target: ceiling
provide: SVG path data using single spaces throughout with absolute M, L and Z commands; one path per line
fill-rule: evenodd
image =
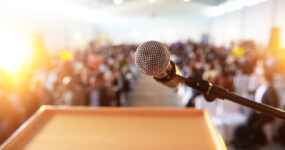
M 171 16 L 175 17 L 187 15 L 188 17 L 194 16 L 198 18 L 205 17 L 211 17 L 209 11 L 213 7 L 223 3 L 228 0 L 190 0 L 188 3 L 183 0 L 157 0 L 153 3 L 150 3 L 149 0 L 123 0 L 123 3 L 119 5 L 114 4 L 113 0 L 57 0 L 59 1 L 63 1 L 71 4 L 77 7 L 80 7 L 89 11 L 86 16 L 91 16 L 88 18 L 92 18 L 92 14 L 98 17 L 109 16 L 114 16 L 112 17 L 121 16 L 119 17 L 126 16 L 130 17 L 147 16 L 154 17 L 158 16 L 162 17 L 163 16 Z
M 74 3 L 74 4 L 89 8 L 90 9 L 96 9 L 105 7 L 114 6 L 113 0 L 76 0 L 66 0 L 66 1 Z M 174 5 L 170 5 L 173 6 L 181 4 L 187 5 L 187 3 L 197 3 L 204 4 L 210 6 L 214 6 L 219 5 L 229 0 L 190 0 L 190 2 L 185 2 L 182 0 L 155 0 L 157 1 L 153 4 L 158 4 L 167 3 L 176 4 Z M 125 5 L 131 3 L 149 3 L 148 0 L 123 0 L 123 4 L 119 6 Z
M 195 1 L 200 2 L 215 6 L 218 5 L 219 5 L 226 2 L 227 1 L 229 0 L 197 0 Z
M 204 12 L 210 7 L 218 5 L 227 1 L 228 0 L 190 0 L 190 2 L 185 2 L 182 0 L 158 0 L 154 3 L 149 3 L 148 0 L 123 0 L 123 3 L 120 5 L 115 5 L 112 0 L 77 0 L 64 0 L 72 3 L 78 6 L 80 6 L 96 12 L 101 12 L 105 14 L 109 13 L 114 14 L 140 15 L 147 15 L 151 14 L 160 15 L 184 14 L 186 13 L 191 14 Z

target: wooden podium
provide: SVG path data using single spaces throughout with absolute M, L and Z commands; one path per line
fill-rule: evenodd
M 209 150 L 226 149 L 223 141 L 210 119 L 206 110 L 182 109 L 177 109 L 161 108 L 157 109 L 151 108 L 101 108 L 79 107 L 42 106 L 37 113 L 36 113 L 26 122 L 7 140 L 3 143 L 0 149 L 7 150 L 15 150 L 19 149 L 34 150 L 124 150 Z

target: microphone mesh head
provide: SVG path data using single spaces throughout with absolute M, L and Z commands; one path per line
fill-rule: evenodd
M 138 68 L 144 73 L 148 75 L 156 75 L 166 70 L 170 62 L 170 54 L 169 50 L 165 47 L 165 45 L 159 42 L 155 41 L 147 41 L 147 42 L 140 44 L 136 51 L 135 56 L 135 63 Z

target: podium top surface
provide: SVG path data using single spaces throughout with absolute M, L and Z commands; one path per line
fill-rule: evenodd
M 13 149 L 42 150 L 61 149 L 76 150 L 80 149 L 85 150 L 89 149 L 110 150 L 169 150 L 207 150 L 226 149 L 223 140 L 210 120 L 207 111 L 203 110 L 185 109 L 155 108 L 101 108 L 79 107 L 66 107 L 44 106 L 25 123 L 6 141 L 2 145 L 3 150 L 8 149 Z

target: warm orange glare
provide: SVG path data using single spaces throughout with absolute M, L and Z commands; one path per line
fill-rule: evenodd
M 21 34 L 14 31 L 10 31 L 6 29 L 0 29 L 0 70 L 5 70 L 10 72 L 14 72 L 19 70 L 22 66 L 29 62 L 31 57 L 32 51 L 32 46 L 31 42 L 28 38 Z
M 284 49 L 285 49 L 285 31 L 283 31 L 283 35 L 281 37 L 281 48 Z

